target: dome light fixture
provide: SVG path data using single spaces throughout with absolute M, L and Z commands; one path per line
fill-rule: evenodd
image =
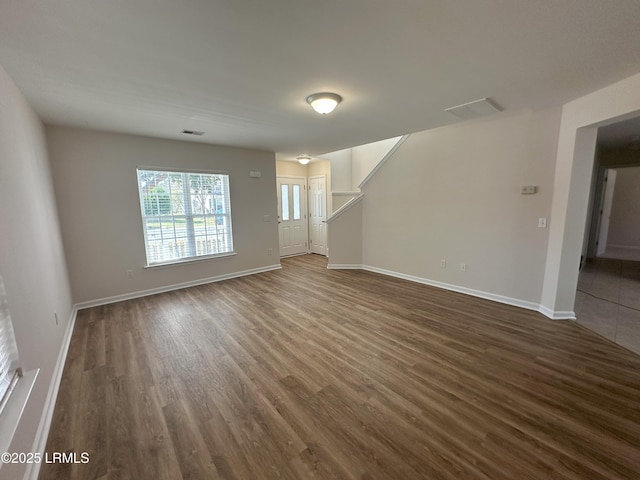
M 296 157 L 296 158 L 299 163 L 303 165 L 307 165 L 311 160 L 312 157 L 311 156 L 306 154 L 303 154 Z
M 328 92 L 324 92 L 322 93 L 316 93 L 308 96 L 306 100 L 314 110 L 318 113 L 322 114 L 326 114 L 331 113 L 342 100 L 341 96 L 337 94 Z

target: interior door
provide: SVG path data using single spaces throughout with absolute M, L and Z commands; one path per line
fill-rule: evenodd
M 312 253 L 327 255 L 326 212 L 326 178 L 323 174 L 322 176 L 309 177 L 309 209 L 310 229 L 309 248 Z
M 306 183 L 304 177 L 277 177 L 278 217 L 280 256 L 286 256 L 307 253 L 307 226 L 306 203 Z

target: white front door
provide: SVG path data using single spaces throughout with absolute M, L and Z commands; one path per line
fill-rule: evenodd
M 327 255 L 326 228 L 326 178 L 323 174 L 322 176 L 309 177 L 309 202 L 310 234 L 309 243 L 311 253 L 315 253 L 323 255 Z
M 307 226 L 306 203 L 306 183 L 304 177 L 277 177 L 278 216 L 280 247 L 280 256 L 297 255 L 295 254 L 307 253 Z

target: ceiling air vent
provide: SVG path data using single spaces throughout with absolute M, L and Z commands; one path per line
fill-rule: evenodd
M 478 118 L 496 113 L 503 110 L 488 98 L 483 98 L 481 99 L 445 109 L 445 112 L 449 113 L 459 119 L 465 120 Z
M 205 132 L 201 131 L 188 130 L 184 129 L 186 130 L 182 130 L 181 133 L 191 135 L 200 136 L 204 135 Z

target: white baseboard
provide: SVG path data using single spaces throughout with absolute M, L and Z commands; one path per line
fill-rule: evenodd
M 372 272 L 379 273 L 414 282 L 432 286 L 473 296 L 527 309 L 538 311 L 539 304 L 514 298 L 477 290 L 455 285 L 424 278 L 392 271 L 371 266 L 363 265 L 363 269 Z
M 156 294 L 180 289 L 190 287 L 207 284 L 254 274 L 281 269 L 281 264 L 268 266 L 205 278 L 197 280 L 139 291 L 79 303 L 75 305 L 77 310 L 119 302 Z
M 39 453 L 44 457 L 45 450 L 52 419 L 68 351 L 76 319 L 78 309 L 74 305 L 64 335 L 62 344 L 54 369 L 42 416 L 35 437 L 33 446 L 31 451 L 35 453 Z M 25 471 L 24 479 L 37 480 L 40 469 L 40 463 L 29 463 Z
M 363 266 L 360 264 L 328 264 L 326 269 L 363 269 Z
M 493 301 L 539 312 L 549 318 L 554 320 L 575 319 L 575 313 L 571 311 L 553 311 L 537 303 L 514 298 L 446 283 L 393 271 L 367 265 L 349 264 L 329 264 L 327 268 L 332 269 L 360 269 L 373 272 L 439 288 Z
M 538 311 L 549 318 L 555 320 L 575 320 L 576 318 L 575 312 L 571 311 L 556 311 L 552 310 L 547 307 L 540 305 Z

